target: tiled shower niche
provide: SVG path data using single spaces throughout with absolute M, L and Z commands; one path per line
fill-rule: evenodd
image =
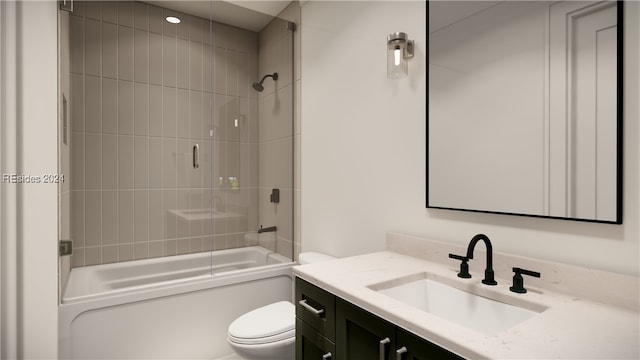
M 292 61 L 288 62 L 289 79 L 259 94 L 250 84 L 259 78 L 260 41 L 282 44 L 282 34 L 265 28 L 261 34 L 140 2 L 75 2 L 75 10 L 69 17 L 70 36 L 71 182 L 71 237 L 74 248 L 73 267 L 239 247 L 261 244 L 289 257 L 293 253 L 292 195 L 275 205 L 261 198 L 273 188 L 282 188 L 284 194 L 292 194 Z M 279 225 L 278 241 L 268 241 L 276 234 L 254 234 L 262 223 L 266 226 Z M 183 20 L 180 24 L 169 24 L 164 18 L 175 14 Z M 199 148 L 199 167 L 194 167 L 193 147 Z M 275 164 L 284 174 L 271 174 Z M 276 106 L 269 103 L 269 97 L 278 102 Z M 261 117 L 272 121 L 260 124 Z

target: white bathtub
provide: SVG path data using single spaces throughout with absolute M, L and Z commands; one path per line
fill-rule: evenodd
M 273 302 L 292 299 L 293 279 L 291 269 L 292 263 L 289 259 L 258 246 L 244 248 L 77 268 L 72 269 L 59 311 L 59 352 L 62 359 L 218 359 L 233 352 L 226 342 L 227 327 L 234 319 L 250 310 Z

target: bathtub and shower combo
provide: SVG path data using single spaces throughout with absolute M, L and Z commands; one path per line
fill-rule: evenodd
M 59 353 L 61 359 L 211 359 L 234 358 L 227 342 L 227 328 L 234 319 L 251 310 L 281 300 L 293 301 L 294 233 L 293 229 L 294 179 L 294 46 L 295 22 L 299 21 L 299 7 L 281 2 L 266 15 L 245 5 L 214 1 L 74 1 L 73 9 L 59 10 L 59 170 L 68 180 L 59 186 L 60 212 L 60 240 L 71 241 L 73 252 L 60 258 Z

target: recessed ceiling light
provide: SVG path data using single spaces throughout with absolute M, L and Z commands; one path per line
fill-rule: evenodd
M 166 16 L 166 21 L 173 24 L 177 24 L 181 22 L 181 20 L 177 17 L 172 16 L 168 16 L 167 18 Z

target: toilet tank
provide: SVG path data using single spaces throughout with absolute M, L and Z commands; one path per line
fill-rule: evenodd
M 303 252 L 299 254 L 299 260 L 298 260 L 301 265 L 313 263 L 326 261 L 336 259 L 336 257 L 316 252 Z

